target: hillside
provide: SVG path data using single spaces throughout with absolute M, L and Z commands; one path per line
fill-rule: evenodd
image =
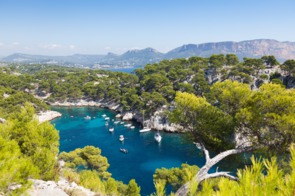
M 141 66 L 152 63 L 158 62 L 164 59 L 187 58 L 194 56 L 208 57 L 213 54 L 226 54 L 231 53 L 236 54 L 241 61 L 245 57 L 253 57 L 258 58 L 264 55 L 274 55 L 281 63 L 287 59 L 295 59 L 295 42 L 280 42 L 276 40 L 266 39 L 258 39 L 256 40 L 252 40 L 237 42 L 231 42 L 233 41 L 211 43 L 193 44 L 189 44 L 178 47 L 166 53 L 162 53 L 152 48 L 148 48 L 140 50 L 131 50 L 126 52 L 121 55 L 117 55 L 109 52 L 107 55 L 93 55 L 77 54 L 69 56 L 55 56 L 33 55 L 17 53 L 11 55 L 0 59 L 5 62 L 24 63 L 41 63 L 65 65 L 80 67 L 94 67 L 98 68 L 107 67 L 132 67 Z

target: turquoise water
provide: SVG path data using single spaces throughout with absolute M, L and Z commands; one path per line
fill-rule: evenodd
M 82 148 L 87 145 L 92 145 L 98 147 L 102 150 L 102 155 L 107 157 L 110 166 L 108 170 L 115 179 L 128 183 L 133 177 L 141 187 L 141 195 L 148 195 L 155 191 L 152 178 L 156 168 L 167 167 L 165 168 L 178 167 L 183 163 L 196 164 L 201 167 L 205 161 L 203 156 L 191 142 L 187 142 L 181 134 L 174 134 L 161 132 L 162 140 L 159 145 L 154 139 L 155 132 L 139 133 L 139 124 L 132 122 L 136 129 L 130 129 L 120 124 L 115 125 L 112 119 L 115 119 L 116 113 L 106 109 L 91 107 L 72 108 L 62 107 L 54 107 L 53 110 L 58 111 L 62 113 L 62 117 L 52 121 L 56 128 L 60 134 L 60 152 L 65 151 L 71 151 L 77 148 Z M 108 126 L 105 125 L 105 120 L 101 114 L 105 114 L 111 119 Z M 125 154 L 119 151 L 120 148 L 126 148 L 129 154 Z M 124 135 L 125 139 L 123 143 L 119 141 L 119 135 Z M 109 132 L 109 127 L 114 127 L 114 133 Z M 89 120 L 83 118 L 88 115 L 92 118 Z

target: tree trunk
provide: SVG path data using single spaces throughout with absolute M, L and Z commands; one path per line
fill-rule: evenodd
M 203 145 L 204 144 L 196 143 L 196 145 L 199 149 L 203 151 L 205 155 L 206 161 L 205 165 L 201 168 L 200 169 L 194 178 L 199 183 L 206 179 L 220 177 L 225 177 L 229 178 L 233 180 L 238 180 L 237 178 L 229 174 L 229 172 L 217 172 L 210 174 L 208 174 L 208 172 L 212 166 L 213 166 L 229 155 L 237 154 L 248 151 L 252 150 L 252 148 L 247 147 L 243 148 L 233 149 L 222 152 L 210 159 L 209 152 Z M 176 195 L 177 196 L 187 196 L 189 188 L 190 183 L 188 182 L 185 184 L 177 190 Z

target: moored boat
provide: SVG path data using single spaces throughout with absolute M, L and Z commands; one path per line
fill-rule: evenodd
M 87 115 L 87 116 L 83 118 L 86 120 L 90 120 L 91 118 L 91 117 Z
M 114 130 L 113 126 L 112 128 L 109 128 L 109 132 L 113 132 Z
M 131 125 L 133 124 L 127 124 L 123 126 L 129 127 L 133 126 Z
M 123 153 L 127 154 L 128 152 L 128 150 L 124 148 L 120 148 L 120 151 Z
M 124 136 L 122 135 L 120 135 L 119 139 L 121 142 L 124 141 Z
M 160 133 L 156 133 L 154 137 L 157 142 L 160 143 L 162 139 L 162 135 L 161 137 Z
M 145 127 L 139 131 L 140 133 L 147 132 L 151 131 L 151 129 L 146 127 Z
M 151 131 L 151 129 L 147 127 L 144 126 L 144 121 L 145 123 L 144 118 L 144 111 L 143 114 L 143 122 L 142 120 L 143 130 L 142 128 L 139 132 L 141 133 Z

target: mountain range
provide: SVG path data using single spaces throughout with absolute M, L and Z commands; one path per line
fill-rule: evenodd
M 237 55 L 241 60 L 245 57 L 249 57 L 258 58 L 264 55 L 273 55 L 281 62 L 282 62 L 288 59 L 295 59 L 295 42 L 282 42 L 271 39 L 258 39 L 254 40 L 235 42 L 230 41 L 210 43 L 194 44 L 189 44 L 178 47 L 166 53 L 162 53 L 152 48 L 148 48 L 140 50 L 130 50 L 120 55 L 109 53 L 105 55 L 94 55 L 76 54 L 68 56 L 55 56 L 33 55 L 17 53 L 8 56 L 1 59 L 0 60 L 4 62 L 15 63 L 41 63 L 65 65 L 85 67 L 101 68 L 114 67 L 131 67 L 142 66 L 146 64 L 158 62 L 165 59 L 184 58 L 195 56 L 207 57 L 213 54 L 225 54 L 232 53 Z

